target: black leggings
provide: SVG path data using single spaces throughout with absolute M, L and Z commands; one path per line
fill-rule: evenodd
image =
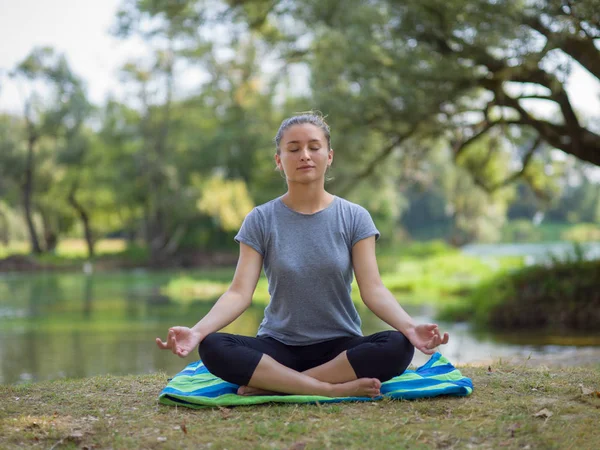
M 402 333 L 395 331 L 384 331 L 369 336 L 344 337 L 306 346 L 289 346 L 269 337 L 251 337 L 222 333 L 211 333 L 199 345 L 199 354 L 204 364 L 211 373 L 226 381 L 239 385 L 247 385 L 264 353 L 268 355 L 283 365 L 300 372 L 323 364 L 333 359 L 341 353 L 347 350 L 347 357 L 358 378 L 377 378 L 383 382 L 403 373 L 411 362 L 414 354 L 414 347 Z

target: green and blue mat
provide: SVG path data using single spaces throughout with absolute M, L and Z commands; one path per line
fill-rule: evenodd
M 473 387 L 471 379 L 465 377 L 444 357 L 439 353 L 435 353 L 428 362 L 415 370 L 407 370 L 402 374 L 381 384 L 381 396 L 374 399 L 367 397 L 350 397 L 336 398 L 308 395 L 285 395 L 241 396 L 236 394 L 239 386 L 225 381 L 211 374 L 200 360 L 190 364 L 182 371 L 173 377 L 159 395 L 159 402 L 168 405 L 176 405 L 194 408 L 201 408 L 209 406 L 221 406 L 252 405 L 272 402 L 283 403 L 329 403 L 353 401 L 376 401 L 384 398 L 401 399 L 412 399 L 432 397 L 443 395 L 464 396 L 471 394 Z

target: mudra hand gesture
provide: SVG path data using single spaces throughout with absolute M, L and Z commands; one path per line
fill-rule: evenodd
M 170 349 L 175 354 L 181 357 L 185 357 L 191 353 L 199 344 L 201 340 L 200 334 L 187 327 L 175 326 L 177 327 L 171 327 L 168 332 L 167 341 L 163 342 L 160 338 L 156 337 L 156 342 L 159 348 L 164 349 Z
M 435 348 L 440 345 L 448 343 L 449 337 L 448 332 L 441 335 L 437 324 L 419 324 L 407 331 L 406 336 L 415 347 L 418 350 L 429 355 L 435 353 Z

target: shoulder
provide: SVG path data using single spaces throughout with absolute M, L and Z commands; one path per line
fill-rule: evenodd
M 337 197 L 338 201 L 339 207 L 343 212 L 348 213 L 354 216 L 358 215 L 361 216 L 366 215 L 370 216 L 370 214 L 366 208 L 356 203 L 350 201 L 341 197 Z
M 247 217 L 251 217 L 257 219 L 263 220 L 269 217 L 274 213 L 275 207 L 278 201 L 279 201 L 279 197 L 274 199 L 260 205 L 254 207 L 250 212 Z

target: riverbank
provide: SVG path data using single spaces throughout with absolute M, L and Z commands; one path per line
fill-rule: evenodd
M 600 369 L 600 347 L 591 347 L 589 348 L 575 348 L 558 352 L 552 354 L 524 356 L 513 356 L 501 359 L 504 364 L 534 367 L 561 368 L 584 367 L 588 367 Z M 487 359 L 474 362 L 468 365 L 485 367 L 498 363 L 498 359 Z
M 197 410 L 164 406 L 157 403 L 157 395 L 167 382 L 167 374 L 119 377 L 105 376 L 13 386 L 0 386 L 0 448 L 208 448 L 212 450 L 228 448 L 310 449 L 319 448 L 349 449 L 438 448 L 563 448 L 594 449 L 600 439 L 600 430 L 597 426 L 600 415 L 600 366 L 561 368 L 533 367 L 527 364 L 508 364 L 497 362 L 485 367 L 466 366 L 459 369 L 472 379 L 475 387 L 472 396 L 461 398 L 439 398 L 411 401 L 388 401 L 324 405 L 277 405 Z

